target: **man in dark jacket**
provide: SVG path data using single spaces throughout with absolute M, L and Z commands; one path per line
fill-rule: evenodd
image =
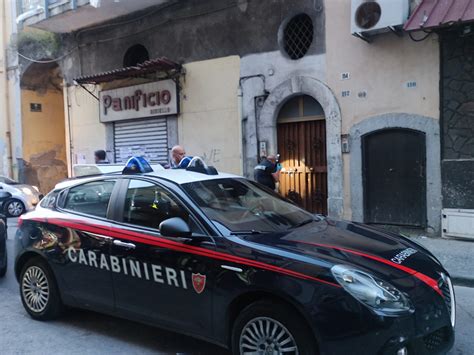
M 109 164 L 109 162 L 107 159 L 106 152 L 103 150 L 96 150 L 94 153 L 95 163 L 98 164 Z
M 276 157 L 274 155 L 270 155 L 264 158 L 254 169 L 254 180 L 259 183 L 266 186 L 271 189 L 275 191 L 275 183 L 279 181 L 279 171 L 277 167 Z

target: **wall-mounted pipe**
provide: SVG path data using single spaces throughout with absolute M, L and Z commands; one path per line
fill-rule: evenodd
M 35 9 L 33 9 L 23 13 L 16 18 L 16 21 L 17 25 L 24 21 L 28 18 L 33 16 L 41 14 L 45 9 L 42 7 L 38 5 L 39 6 Z

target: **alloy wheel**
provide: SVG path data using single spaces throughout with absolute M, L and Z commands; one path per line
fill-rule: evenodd
M 10 202 L 7 208 L 7 210 L 10 216 L 14 216 L 15 217 L 20 216 L 23 212 L 23 208 L 24 210 L 22 203 L 19 201 L 13 201 L 11 202 Z
M 47 277 L 44 271 L 40 268 L 36 266 L 30 266 L 24 274 L 22 282 L 22 295 L 25 302 L 29 309 L 34 312 L 37 313 L 44 311 L 48 304 L 50 293 L 49 285 Z
M 260 317 L 250 320 L 242 330 L 240 338 L 240 354 L 271 355 L 284 355 L 282 354 L 298 355 L 298 347 L 294 338 L 285 326 L 279 322 L 271 318 L 265 317 Z

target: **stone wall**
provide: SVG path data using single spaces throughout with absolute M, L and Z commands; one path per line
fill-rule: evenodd
M 463 35 L 459 30 L 444 33 L 441 37 L 441 69 L 442 73 L 441 84 L 441 113 L 442 147 L 443 207 L 448 208 L 474 208 L 474 183 L 472 173 L 472 169 L 474 158 L 474 35 Z
M 323 0 L 259 1 L 183 0 L 137 21 L 132 20 L 141 14 L 135 12 L 125 18 L 121 18 L 95 28 L 82 29 L 70 35 L 68 39 L 63 41 L 64 52 L 71 48 L 79 48 L 61 63 L 66 80 L 71 83 L 73 78 L 83 75 L 88 75 L 122 67 L 124 53 L 133 45 L 140 44 L 147 48 L 150 58 L 154 58 L 164 56 L 181 63 L 187 63 L 236 55 L 243 57 L 250 54 L 280 50 L 278 40 L 278 35 L 281 24 L 291 14 L 307 13 L 313 18 L 315 40 L 307 54 L 322 54 L 325 49 L 325 29 Z

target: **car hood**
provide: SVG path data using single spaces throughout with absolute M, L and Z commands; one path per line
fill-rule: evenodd
M 270 252 L 275 248 L 281 251 L 289 252 L 296 260 L 310 257 L 315 260 L 322 261 L 324 265 L 330 266 L 340 264 L 355 266 L 385 278 L 394 279 L 403 278 L 413 274 L 426 283 L 440 278 L 442 273 L 447 273 L 439 262 L 428 250 L 404 237 L 389 232 L 385 232 L 370 226 L 362 224 L 328 219 L 323 219 L 284 233 L 268 233 L 240 237 L 248 242 L 262 246 Z

